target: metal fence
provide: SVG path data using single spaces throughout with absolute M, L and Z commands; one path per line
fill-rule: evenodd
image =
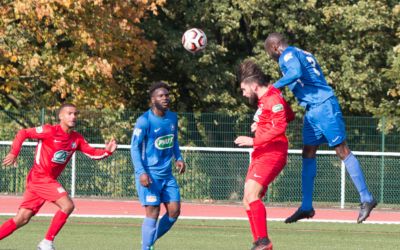
M 250 135 L 249 129 L 252 115 L 241 115 L 194 113 L 179 113 L 179 138 L 185 160 L 188 165 L 187 173 L 177 178 L 180 185 L 183 199 L 190 200 L 209 200 L 240 201 L 243 194 L 244 179 L 249 162 L 249 150 L 234 147 L 233 141 L 237 135 Z M 80 121 L 76 128 L 90 143 L 101 143 L 112 135 L 116 137 L 120 145 L 112 157 L 101 161 L 92 161 L 78 151 L 58 180 L 75 196 L 118 198 L 129 198 L 136 197 L 131 159 L 128 147 L 134 123 L 140 113 L 134 112 L 102 111 L 81 111 Z M 380 119 L 363 117 L 345 117 L 350 148 L 357 154 L 362 166 L 370 189 L 379 202 L 388 206 L 400 206 L 400 155 L 400 133 L 396 131 L 385 134 L 376 129 Z M 314 198 L 317 202 L 340 206 L 359 202 L 358 194 L 333 151 L 328 151 L 324 145 L 319 152 L 318 161 L 318 168 Z M 297 203 L 301 201 L 301 157 L 300 150 L 290 150 L 288 163 L 281 174 L 269 188 L 266 198 L 269 202 L 282 203 Z M 0 140 L 9 142 L 0 144 L 0 156 L 1 160 L 8 152 L 10 142 L 19 128 L 55 122 L 55 113 L 43 110 L 40 112 L 0 113 Z M 34 143 L 27 143 L 20 152 L 18 168 L 0 168 L 0 193 L 21 194 L 24 190 L 26 176 L 33 162 Z M 290 149 L 301 149 L 301 118 L 290 124 L 287 134 L 290 140 Z
M 181 147 L 182 153 L 188 166 L 187 171 L 184 175 L 176 175 L 181 188 L 182 198 L 188 200 L 209 200 L 240 201 L 243 194 L 244 180 L 250 159 L 251 149 L 196 147 Z M 118 149 L 113 156 L 106 160 L 96 162 L 79 153 L 74 154 L 69 165 L 59 179 L 63 186 L 70 191 L 71 196 L 83 196 L 117 198 L 131 198 L 136 196 L 129 145 L 119 145 Z M 392 206 L 400 205 L 400 183 L 398 179 L 400 172 L 398 165 L 400 158 L 400 153 L 362 152 L 354 151 L 363 167 L 368 184 L 371 191 L 381 204 L 386 204 Z M 318 151 L 318 170 L 314 197 L 315 201 L 344 208 L 347 203 L 355 203 L 359 202 L 358 194 L 349 178 L 345 172 L 345 167 L 336 156 L 334 151 L 324 151 Z M 301 201 L 301 150 L 290 150 L 287 166 L 278 177 L 270 186 L 265 201 L 279 203 L 297 203 Z M 24 192 L 25 179 L 32 162 L 35 143 L 25 143 L 21 154 L 18 168 L 1 168 L 0 173 L 0 191 L 4 193 L 17 194 Z M 8 151 L 11 142 L 0 142 L 0 154 L 5 155 Z M 104 147 L 100 144 L 94 144 L 95 147 Z

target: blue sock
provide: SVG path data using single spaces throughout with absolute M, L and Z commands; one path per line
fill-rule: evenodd
M 350 153 L 343 162 L 344 162 L 346 169 L 350 176 L 354 184 L 360 195 L 360 198 L 361 202 L 371 202 L 373 198 L 371 194 L 368 190 L 362 170 L 358 160 L 357 159 L 352 153 Z
M 303 158 L 302 161 L 302 196 L 303 194 L 302 201 L 301 210 L 303 210 L 307 211 L 312 209 L 312 201 L 314 185 L 314 181 L 316 174 L 317 167 L 316 162 L 316 158 Z
M 156 232 L 156 226 L 157 220 L 152 218 L 145 217 L 142 226 L 142 250 L 148 250 L 153 245 L 154 241 L 154 236 Z
M 157 227 L 156 232 L 156 233 L 154 236 L 154 242 L 158 239 L 162 237 L 166 232 L 168 232 L 173 225 L 177 220 L 177 218 L 173 218 L 168 216 L 168 213 L 166 213 L 160 220 Z

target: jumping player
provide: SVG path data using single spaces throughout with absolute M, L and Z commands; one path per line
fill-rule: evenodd
M 12 144 L 10 152 L 3 160 L 3 165 L 7 166 L 15 164 L 23 142 L 27 139 L 38 139 L 38 145 L 36 146 L 35 161 L 27 177 L 26 188 L 23 198 L 23 200 L 15 217 L 4 222 L 0 228 L 0 240 L 6 237 L 12 233 L 17 229 L 28 223 L 31 217 L 35 215 L 46 201 L 54 203 L 59 209 L 53 218 L 49 228 L 45 237 L 38 245 L 38 250 L 54 250 L 53 243 L 54 239 L 63 226 L 74 209 L 74 204 L 68 194 L 57 179 L 69 161 L 71 157 L 76 150 L 82 151 L 86 155 L 92 159 L 99 160 L 109 156 L 114 152 L 117 146 L 114 139 L 107 143 L 104 149 L 97 149 L 90 147 L 81 134 L 73 130 L 76 123 L 78 112 L 74 104 L 63 104 L 59 110 L 59 119 L 60 121 L 58 125 L 45 125 L 35 128 L 21 129 L 17 134 Z
M 345 126 L 339 104 L 332 89 L 327 83 L 320 67 L 314 56 L 310 53 L 295 47 L 289 46 L 282 35 L 278 33 L 271 33 L 265 41 L 265 50 L 272 58 L 278 62 L 283 75 L 274 85 L 277 88 L 288 86 L 298 100 L 301 106 L 305 107 L 306 111 L 304 119 L 303 134 L 302 189 L 303 197 L 301 207 L 291 216 L 284 221 L 288 224 L 304 218 L 310 218 L 314 216 L 315 212 L 312 205 L 312 197 L 314 184 L 314 180 L 316 175 L 316 153 L 319 145 L 327 142 L 330 147 L 334 147 L 337 155 L 344 163 L 347 171 L 360 195 L 361 205 L 357 222 L 361 223 L 366 220 L 372 210 L 377 204 L 377 202 L 368 190 L 364 176 L 360 165 L 357 159 L 351 152 L 346 143 L 346 139 Z
M 294 113 L 286 102 L 282 96 L 280 91 L 273 86 L 270 81 L 270 77 L 265 75 L 259 67 L 254 62 L 247 60 L 240 65 L 238 73 L 238 77 L 243 95 L 249 99 L 250 104 L 254 105 L 258 104 L 258 109 L 254 116 L 254 122 L 251 127 L 251 131 L 255 133 L 255 137 L 240 136 L 236 138 L 235 143 L 240 146 L 253 146 L 254 150 L 251 156 L 251 162 L 246 177 L 243 202 L 247 213 L 254 241 L 253 248 L 257 250 L 272 250 L 272 244 L 268 236 L 266 221 L 266 209 L 261 199 L 265 194 L 269 184 L 274 180 L 286 165 L 288 152 L 288 141 L 285 133 L 288 123 L 294 119 Z
M 185 172 L 185 164 L 181 155 L 178 142 L 177 133 L 178 128 L 177 121 L 177 115 L 169 110 L 170 97 L 169 96 L 169 86 L 162 82 L 157 82 L 152 85 L 149 90 L 151 102 L 151 108 L 137 119 L 132 138 L 131 145 L 131 155 L 135 174 L 136 186 L 141 204 L 145 207 L 146 216 L 142 225 L 142 250 L 153 249 L 154 242 L 168 232 L 176 221 L 180 213 L 180 194 L 177 182 L 172 173 L 172 161 L 174 155 L 175 163 L 180 175 Z M 166 212 L 158 222 L 161 202 L 165 206 Z

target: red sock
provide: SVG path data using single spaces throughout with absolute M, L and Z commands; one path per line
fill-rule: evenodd
M 257 239 L 254 223 L 252 214 L 250 210 L 246 210 L 247 215 L 249 220 L 251 230 L 253 238 L 254 243 Z
M 268 237 L 267 229 L 266 216 L 266 210 L 264 205 L 262 201 L 260 199 L 255 201 L 254 201 L 249 204 L 251 213 L 252 213 L 254 226 L 256 234 L 257 239 L 260 238 Z
M 6 237 L 13 233 L 17 228 L 17 227 L 13 219 L 12 218 L 4 222 L 0 228 L 0 240 L 1 240 Z
M 53 218 L 49 228 L 45 237 L 45 239 L 50 240 L 48 241 L 53 241 L 56 236 L 66 222 L 69 215 L 60 210 L 59 209 Z

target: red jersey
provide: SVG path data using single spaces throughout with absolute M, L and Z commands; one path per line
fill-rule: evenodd
M 76 150 L 82 151 L 86 155 L 92 159 L 99 160 L 109 156 L 113 153 L 103 149 L 97 149 L 90 147 L 82 135 L 75 131 L 68 133 L 63 131 L 60 125 L 44 125 L 39 127 L 33 128 L 23 129 L 18 132 L 11 147 L 11 153 L 16 156 L 19 154 L 23 141 L 28 138 L 31 139 L 38 139 L 38 144 L 36 147 L 35 157 L 33 166 L 29 173 L 28 180 L 55 179 L 60 175 Z
M 254 152 L 259 151 L 262 153 L 263 149 L 273 142 L 282 141 L 287 143 L 287 139 L 285 133 L 287 126 L 290 121 L 294 120 L 295 116 L 294 113 L 283 97 L 280 91 L 276 88 L 271 85 L 268 88 L 266 92 L 258 101 L 258 109 L 254 116 L 254 120 L 257 124 L 257 128 L 255 133 L 255 137 L 253 141 Z

